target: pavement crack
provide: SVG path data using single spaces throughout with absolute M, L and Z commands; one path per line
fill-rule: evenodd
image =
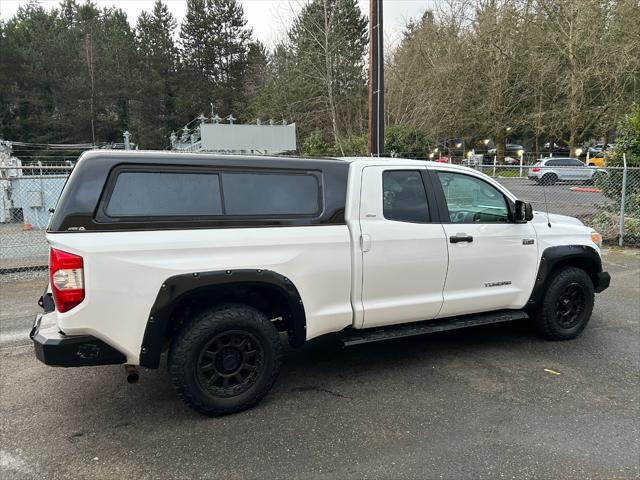
M 292 392 L 319 392 L 328 394 L 335 397 L 348 399 L 352 400 L 353 398 L 331 390 L 326 388 L 315 385 L 310 386 L 306 386 L 296 387 L 290 390 Z
M 68 439 L 70 443 L 75 443 L 77 438 L 84 436 L 85 432 L 80 431 L 78 432 L 74 432 L 69 435 Z

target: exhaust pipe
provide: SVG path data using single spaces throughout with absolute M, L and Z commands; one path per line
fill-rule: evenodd
M 139 372 L 137 367 L 133 365 L 127 364 L 124 365 L 127 381 L 128 383 L 132 384 L 136 383 L 139 379 Z

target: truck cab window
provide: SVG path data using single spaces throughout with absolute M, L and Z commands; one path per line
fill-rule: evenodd
M 418 223 L 426 223 L 430 221 L 427 200 L 426 192 L 420 171 L 391 170 L 383 172 L 383 214 L 386 219 L 391 220 Z
M 487 182 L 469 175 L 445 172 L 438 172 L 438 177 L 442 186 L 451 223 L 509 223 L 509 210 L 506 200 L 501 192 Z

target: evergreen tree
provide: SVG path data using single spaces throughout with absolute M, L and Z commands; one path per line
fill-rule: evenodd
M 344 151 L 340 138 L 360 135 L 365 127 L 367 116 L 365 54 L 367 43 L 367 20 L 359 9 L 356 0 L 313 0 L 304 6 L 288 33 L 287 41 L 278 47 L 271 60 L 271 78 L 268 82 L 261 103 L 268 104 L 268 109 L 276 114 L 285 114 L 291 120 L 299 122 L 299 133 L 302 139 L 316 130 L 324 131 L 336 143 L 339 152 Z
M 249 44 L 246 71 L 244 75 L 244 95 L 250 118 L 247 120 L 252 120 L 260 116 L 260 112 L 255 107 L 265 85 L 265 80 L 268 74 L 268 61 L 269 53 L 263 44 L 259 41 L 255 41 Z
M 37 4 L 29 3 L 18 9 L 16 16 L 7 22 L 3 29 L 2 42 L 3 83 L 0 87 L 3 103 L 3 134 L 8 138 L 17 140 L 46 142 L 56 138 L 60 124 L 54 120 L 56 112 L 56 91 L 60 78 L 57 68 L 58 64 L 64 64 L 66 53 L 58 41 L 60 27 L 56 13 L 50 14 Z
M 180 125 L 176 110 L 177 78 L 177 49 L 173 41 L 173 36 L 177 23 L 162 0 L 156 0 L 152 13 L 142 12 L 137 22 L 136 31 L 136 42 L 138 57 L 138 68 L 136 74 L 136 93 L 138 114 L 136 115 L 135 128 L 138 143 L 144 148 L 164 148 L 168 143 L 168 138 L 171 131 L 177 129 Z
M 186 69 L 185 81 L 190 83 L 188 89 L 192 94 L 186 99 L 191 105 L 182 105 L 190 110 L 192 115 L 197 115 L 212 103 L 224 116 L 233 113 L 238 117 L 246 106 L 244 100 L 244 77 L 247 67 L 247 58 L 252 31 L 246 27 L 247 23 L 242 6 L 235 0 L 187 0 L 188 10 L 180 34 L 182 47 L 181 51 L 182 61 Z
M 96 53 L 94 58 L 98 107 L 99 138 L 105 141 L 114 142 L 122 142 L 123 133 L 130 129 L 130 104 L 134 96 L 134 75 L 136 63 L 135 35 L 129 24 L 125 13 L 119 9 L 110 8 L 101 11 L 99 28 L 95 35 L 95 45 Z

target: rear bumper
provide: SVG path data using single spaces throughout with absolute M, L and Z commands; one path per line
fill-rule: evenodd
M 595 293 L 599 293 L 603 291 L 609 287 L 610 283 L 611 275 L 607 272 L 599 272 L 597 275 L 597 283 L 594 287 Z
M 122 364 L 126 363 L 126 356 L 101 340 L 88 335 L 67 336 L 61 333 L 48 314 L 37 314 L 30 336 L 34 343 L 35 354 L 37 359 L 47 365 L 53 366 L 70 367 Z

